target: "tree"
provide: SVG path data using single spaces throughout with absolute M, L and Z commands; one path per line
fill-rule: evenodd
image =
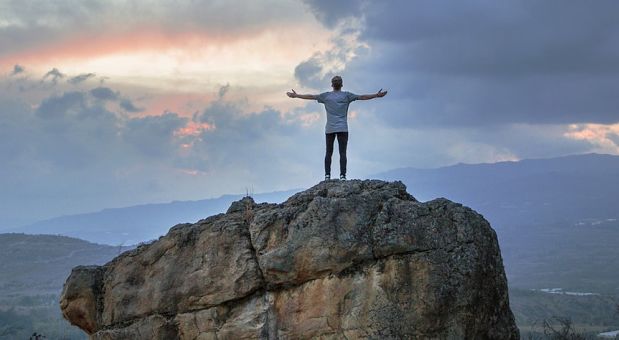
M 586 340 L 586 338 L 583 334 L 577 333 L 573 327 L 572 322 L 570 318 L 555 317 L 544 320 L 544 333 L 549 339 L 556 340 Z M 555 322 L 551 321 L 555 321 L 559 324 L 557 326 Z

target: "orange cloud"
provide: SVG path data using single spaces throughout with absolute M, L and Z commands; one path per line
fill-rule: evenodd
M 155 29 L 143 29 L 139 31 L 108 33 L 97 35 L 87 34 L 78 34 L 59 41 L 53 41 L 35 46 L 31 48 L 13 53 L 9 52 L 0 60 L 0 64 L 7 65 L 19 64 L 36 65 L 44 65 L 54 62 L 70 60 L 86 60 L 106 55 L 128 53 L 128 54 L 143 51 L 163 51 L 174 48 L 190 49 L 202 47 L 206 45 L 218 45 L 225 44 L 260 34 L 262 32 L 252 32 L 251 36 L 211 35 L 205 32 L 162 32 Z
M 215 125 L 206 123 L 198 123 L 190 121 L 187 125 L 175 131 L 173 135 L 181 137 L 188 136 L 196 136 L 206 130 L 211 130 L 215 129 Z M 186 148 L 191 146 L 188 146 L 182 145 Z
M 613 136 L 619 136 L 619 124 L 603 125 L 605 124 L 571 124 L 568 128 L 569 130 L 563 134 L 564 136 L 571 139 L 580 140 L 585 140 L 596 146 L 596 151 L 601 152 L 605 152 L 619 154 L 619 146 L 613 138 Z

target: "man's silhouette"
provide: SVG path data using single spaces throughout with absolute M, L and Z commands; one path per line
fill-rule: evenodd
M 341 91 L 343 84 L 341 76 L 336 76 L 331 79 L 333 91 L 329 92 L 325 92 L 318 95 L 307 95 L 297 94 L 293 88 L 292 92 L 287 92 L 287 95 L 292 98 L 298 98 L 311 100 L 315 100 L 325 105 L 327 116 L 327 121 L 325 130 L 326 138 L 325 173 L 325 180 L 330 180 L 331 161 L 333 150 L 334 141 L 337 137 L 338 142 L 340 159 L 340 179 L 345 181 L 347 161 L 346 153 L 348 138 L 347 116 L 349 104 L 353 101 L 358 100 L 367 100 L 385 96 L 388 92 L 380 90 L 374 94 L 358 95 L 345 91 Z

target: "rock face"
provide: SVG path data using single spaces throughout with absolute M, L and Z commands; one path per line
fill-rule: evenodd
M 278 204 L 256 203 L 249 197 L 233 203 L 226 213 L 209 217 L 194 224 L 177 225 L 157 241 L 125 253 L 103 266 L 76 267 L 67 280 L 61 298 L 61 308 L 66 319 L 86 331 L 94 339 L 346 339 L 518 339 L 519 335 L 508 302 L 507 284 L 495 232 L 483 217 L 469 208 L 442 198 L 423 203 L 414 199 L 400 182 L 389 183 L 375 180 L 359 181 L 325 181 Z

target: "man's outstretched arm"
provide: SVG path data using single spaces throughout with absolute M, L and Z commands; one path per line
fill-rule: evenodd
M 291 98 L 296 98 L 312 100 L 316 100 L 318 97 L 317 95 L 305 94 L 297 94 L 293 88 L 292 91 L 293 92 L 287 92 L 287 95 Z
M 373 94 L 360 95 L 358 98 L 358 100 L 366 100 L 383 97 L 387 94 L 387 91 L 383 91 L 381 88 L 377 93 Z

